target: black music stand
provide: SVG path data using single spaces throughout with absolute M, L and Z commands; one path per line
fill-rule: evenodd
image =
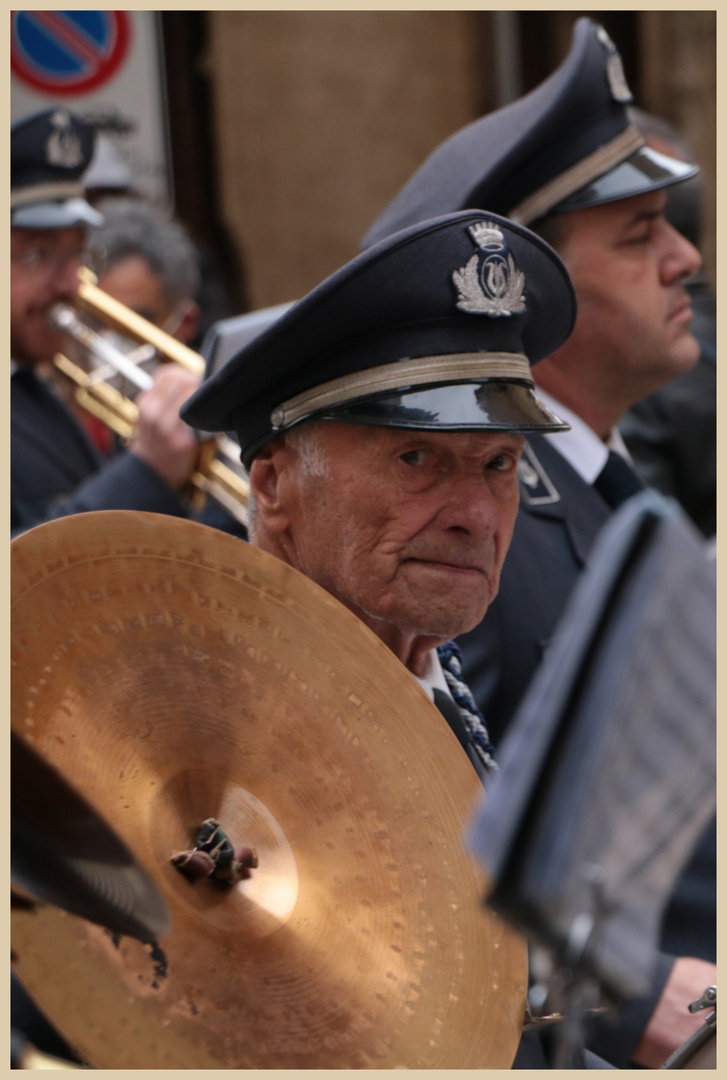
M 673 502 L 648 492 L 630 499 L 609 521 L 571 598 L 551 646 L 522 703 L 500 755 L 500 771 L 470 830 L 469 845 L 488 870 L 492 888 L 486 902 L 526 933 L 544 972 L 552 1003 L 567 1016 L 561 1034 L 561 1068 L 582 1040 L 580 1012 L 598 999 L 616 1004 L 645 992 L 655 958 L 660 916 L 673 884 L 716 805 L 716 651 L 715 562 L 702 538 Z

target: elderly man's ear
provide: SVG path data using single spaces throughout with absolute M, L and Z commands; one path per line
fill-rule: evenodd
M 289 451 L 286 447 L 284 438 L 280 437 L 269 442 L 257 453 L 251 464 L 249 472 L 251 490 L 254 497 L 256 509 L 256 520 L 270 532 L 283 533 L 288 528 L 290 521 L 284 496 L 284 476 L 289 463 Z

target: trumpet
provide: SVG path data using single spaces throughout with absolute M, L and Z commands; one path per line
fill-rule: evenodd
M 67 304 L 55 304 L 50 319 L 58 329 L 83 347 L 92 362 L 91 371 L 61 352 L 54 357 L 54 366 L 74 383 L 76 401 L 126 442 L 134 435 L 139 409 L 131 398 L 111 384 L 119 375 L 138 390 L 149 389 L 154 379 L 141 365 L 154 357 L 180 364 L 200 376 L 204 375 L 205 363 L 201 356 L 116 300 L 99 288 L 91 271 L 81 270 L 78 296 L 78 311 Z M 249 486 L 239 459 L 239 445 L 226 434 L 212 438 L 202 436 L 195 470 L 189 481 L 194 509 L 201 509 L 207 497 L 212 498 L 240 523 L 247 525 Z M 140 344 L 132 353 L 124 353 L 83 320 L 82 313 L 89 313 L 104 325 Z

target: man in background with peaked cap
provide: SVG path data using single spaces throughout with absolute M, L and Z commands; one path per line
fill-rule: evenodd
M 646 484 L 678 500 L 705 537 L 712 540 L 716 532 L 717 493 L 717 411 L 716 294 L 704 274 L 699 272 L 686 283 L 694 315 L 690 329 L 700 346 L 700 358 L 696 366 L 636 404 L 624 417 L 619 427 L 639 475 Z M 701 176 L 697 175 L 668 189 L 666 216 L 672 225 L 699 248 L 704 224 L 704 185 Z M 681 133 L 663 119 L 630 107 L 628 111 L 649 145 L 661 152 L 686 161 L 694 160 L 694 154 Z
M 529 436 L 520 466 L 521 506 L 499 593 L 482 624 L 460 639 L 464 674 L 488 722 L 495 746 L 502 737 L 535 670 L 600 529 L 619 502 L 640 487 L 617 427 L 629 407 L 696 365 L 700 348 L 690 332 L 691 307 L 683 282 L 700 268 L 698 251 L 665 220 L 666 188 L 695 174 L 696 167 L 650 150 L 627 112 L 631 97 L 618 52 L 603 28 L 586 17 L 576 22 L 571 51 L 561 66 L 529 95 L 460 129 L 433 152 L 376 221 L 362 243 L 365 248 L 401 228 L 439 214 L 478 207 L 530 226 L 557 249 L 570 273 L 579 305 L 575 329 L 565 344 L 537 365 L 537 391 L 550 408 L 569 422 L 572 430 L 553 439 L 547 434 Z M 623 1011 L 617 1028 L 592 1043 L 604 1057 L 623 1068 L 633 1061 L 657 1067 L 699 1022 L 686 1008 L 715 979 L 714 956 L 680 956 L 662 954 L 650 997 Z M 714 940 L 714 911 L 693 912 L 705 920 Z M 708 867 L 714 855 L 705 850 L 702 864 Z
M 249 474 L 253 502 L 250 541 L 304 573 L 351 609 L 397 656 L 435 701 L 485 784 L 495 768 L 485 724 L 462 681 L 454 635 L 477 624 L 496 592 L 517 509 L 517 465 L 525 431 L 562 431 L 565 425 L 535 395 L 530 366 L 561 344 L 572 328 L 575 309 L 570 281 L 556 253 L 527 231 L 492 215 L 463 212 L 400 232 L 351 262 L 298 303 L 211 377 L 181 411 L 186 420 L 204 430 L 235 430 Z M 516 1067 L 548 1067 L 541 1040 L 531 1034 L 523 1037 Z
M 86 251 L 86 229 L 99 226 L 104 219 L 84 198 L 80 180 L 92 157 L 96 130 L 59 106 L 18 122 L 11 130 L 11 528 L 15 533 L 57 516 L 98 509 L 142 509 L 185 516 L 188 510 L 178 493 L 192 473 L 197 457 L 197 439 L 177 417 L 180 406 L 199 381 L 177 365 L 168 365 L 157 375 L 154 387 L 139 398 L 139 431 L 126 452 L 109 461 L 103 457 L 42 372 L 63 345 L 63 336 L 50 322 L 54 304 L 74 304 L 78 288 L 78 271 Z

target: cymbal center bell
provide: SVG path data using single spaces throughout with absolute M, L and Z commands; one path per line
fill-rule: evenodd
M 272 934 L 287 922 L 297 903 L 299 890 L 299 874 L 291 845 L 278 821 L 266 805 L 251 792 L 241 786 L 229 783 L 213 796 L 208 770 L 184 770 L 169 778 L 157 795 L 153 819 L 158 825 L 152 841 L 164 881 L 174 926 L 176 908 L 182 907 L 195 912 L 198 918 L 219 928 L 262 938 Z M 195 846 L 203 826 L 210 818 L 210 807 L 214 810 L 214 823 L 221 822 L 233 851 L 243 845 L 257 855 L 258 865 L 229 885 L 219 880 L 193 882 L 176 868 L 170 857 L 186 845 Z M 179 918 L 183 921 L 189 917 L 179 910 Z M 200 810 L 203 800 L 208 806 Z
M 193 849 L 173 853 L 170 858 L 173 865 L 189 880 L 193 883 L 199 880 L 205 880 L 230 886 L 250 878 L 252 872 L 259 864 L 257 855 L 253 849 L 246 845 L 234 846 L 216 819 L 210 817 L 204 821 L 198 835 Z

